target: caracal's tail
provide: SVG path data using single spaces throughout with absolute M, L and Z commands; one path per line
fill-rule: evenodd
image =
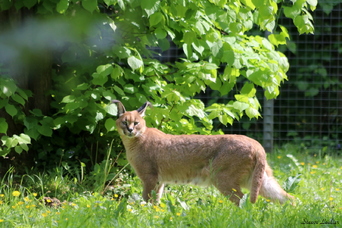
M 266 168 L 263 179 L 263 183 L 260 189 L 260 195 L 271 200 L 271 201 L 276 202 L 283 203 L 288 200 L 292 200 L 295 198 L 294 197 L 290 195 L 282 189 L 278 183 L 273 176 L 272 171 L 272 170 L 266 163 Z
M 251 203 L 255 203 L 259 194 L 259 192 L 262 186 L 264 177 L 265 170 L 266 164 L 267 166 L 266 159 L 266 155 L 264 150 L 262 147 L 256 152 L 255 156 L 256 162 L 252 175 L 251 187 L 250 192 L 250 199 Z

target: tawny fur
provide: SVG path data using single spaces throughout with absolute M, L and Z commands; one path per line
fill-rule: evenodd
M 283 203 L 288 199 L 294 198 L 282 189 L 273 177 L 271 168 L 268 166 L 264 149 L 257 141 L 248 137 L 241 135 L 214 135 L 210 136 L 196 135 L 174 135 L 166 134 L 159 130 L 154 128 L 148 128 L 143 117 L 146 109 L 149 104 L 148 102 L 135 111 L 126 112 L 124 106 L 118 101 L 112 101 L 118 104 L 118 111 L 119 117 L 116 122 L 117 128 L 126 150 L 128 160 L 143 183 L 143 199 L 146 201 L 152 200 L 152 194 L 155 190 L 158 202 L 163 193 L 164 185 L 169 183 L 178 184 L 185 184 L 190 183 L 198 185 L 213 185 L 233 202 L 238 205 L 243 195 L 241 188 L 246 188 L 250 190 L 250 202 L 255 203 L 259 194 L 275 202 Z

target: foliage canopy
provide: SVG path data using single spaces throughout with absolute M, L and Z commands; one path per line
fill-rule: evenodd
M 284 26 L 277 24 L 279 16 L 283 14 L 292 19 L 299 33 L 313 33 L 312 18 L 308 10 L 315 10 L 317 0 L 236 0 L 232 1 L 222 0 L 169 0 L 165 1 L 151 0 L 38 0 L 17 1 L 5 0 L 0 3 L 0 15 L 7 15 L 7 23 L 2 23 L 0 42 L 1 81 L 0 86 L 0 109 L 4 110 L 3 116 L 0 112 L 1 156 L 7 155 L 13 147 L 18 154 L 33 148 L 43 160 L 49 153 L 57 151 L 54 156 L 67 156 L 66 150 L 87 155 L 93 159 L 93 153 L 97 144 L 108 145 L 111 138 L 115 136 L 115 124 L 116 106 L 109 102 L 114 99 L 120 99 L 128 109 L 139 107 L 142 103 L 148 100 L 154 104 L 153 116 L 146 117 L 148 124 L 174 134 L 210 133 L 213 119 L 218 118 L 222 124 L 230 124 L 243 115 L 253 118 L 259 117 L 260 105 L 256 96 L 256 86 L 263 87 L 266 98 L 271 99 L 277 97 L 281 83 L 286 79 L 286 73 L 289 67 L 286 56 L 276 50 L 276 46 L 286 44 L 289 34 Z M 33 69 L 27 77 L 29 82 L 35 79 L 33 70 L 45 64 L 49 74 L 43 76 L 51 78 L 51 86 L 47 85 L 46 93 L 40 96 L 48 96 L 50 100 L 48 112 L 29 104 L 31 97 L 39 96 L 28 87 L 21 86 L 8 68 Z M 195 96 L 209 89 L 218 91 L 223 97 L 233 90 L 235 99 L 226 104 L 214 103 L 207 107 Z M 180 57 L 169 62 L 161 61 L 163 52 L 169 50 L 171 46 L 179 46 Z M 16 123 L 22 125 L 21 131 L 10 134 L 8 120 L 4 115 L 9 115 Z M 255 30 L 269 32 L 268 36 L 253 35 Z M 20 12 L 23 22 L 12 23 Z M 239 89 L 235 83 L 239 80 L 243 82 L 243 86 Z M 8 62 L 15 63 L 7 67 Z M 29 146 L 33 139 L 35 144 Z

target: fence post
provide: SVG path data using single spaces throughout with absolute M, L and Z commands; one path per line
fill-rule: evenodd
M 267 153 L 268 152 L 272 152 L 273 150 L 273 140 L 274 120 L 274 100 L 272 99 L 269 100 L 264 97 L 263 108 L 263 145 Z

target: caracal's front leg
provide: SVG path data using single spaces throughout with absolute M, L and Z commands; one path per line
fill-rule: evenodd
M 141 178 L 143 183 L 143 199 L 147 202 L 155 203 L 159 203 L 160 201 L 160 199 L 163 193 L 164 188 L 164 184 L 158 184 L 158 180 L 157 176 L 153 175 L 150 175 L 143 178 Z M 155 197 L 154 195 L 155 193 Z

